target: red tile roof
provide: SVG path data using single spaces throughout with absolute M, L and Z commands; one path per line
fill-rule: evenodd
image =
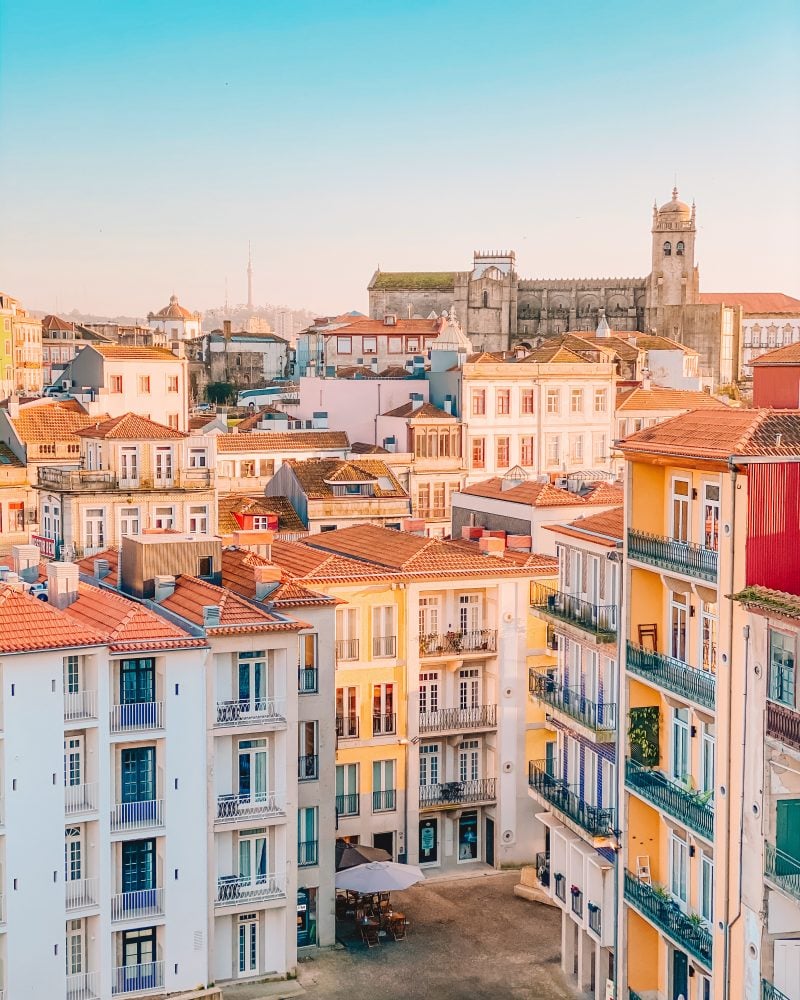
M 253 497 L 243 495 L 229 494 L 218 497 L 218 526 L 220 535 L 230 535 L 235 531 L 242 529 L 234 514 L 249 515 L 274 514 L 278 519 L 278 532 L 306 532 L 305 525 L 287 498 L 283 496 Z
M 346 450 L 350 447 L 347 432 L 330 430 L 299 430 L 297 431 L 256 432 L 236 433 L 218 435 L 216 439 L 218 454 L 238 452 L 274 452 L 281 451 L 290 452 L 309 450 Z
M 308 626 L 305 623 L 272 615 L 261 607 L 239 596 L 230 589 L 219 587 L 194 577 L 181 575 L 177 578 L 174 593 L 160 603 L 166 609 L 197 625 L 203 626 L 204 606 L 218 606 L 220 610 L 220 626 L 206 627 L 207 632 L 223 634 L 238 632 L 258 632 L 295 631 Z
M 30 404 L 20 408 L 18 416 L 10 418 L 22 443 L 48 443 L 70 441 L 78 442 L 75 435 L 78 430 L 101 419 L 107 419 L 107 414 L 99 418 L 90 416 L 77 400 L 64 400 L 64 401 Z
M 700 391 L 681 390 L 654 386 L 648 389 L 640 386 L 617 392 L 615 407 L 616 411 L 643 410 L 685 410 L 705 408 L 725 408 L 724 403 L 707 393 Z
M 94 577 L 95 569 L 95 561 L 105 559 L 108 563 L 108 573 L 101 581 L 111 587 L 117 587 L 118 577 L 119 549 L 116 547 L 111 547 L 92 556 L 86 557 L 76 561 L 81 573 Z
M 757 366 L 762 365 L 766 366 L 781 365 L 795 365 L 800 364 L 800 343 L 793 343 L 777 349 L 773 350 L 761 355 L 753 360 L 752 364 Z
M 456 418 L 442 409 L 429 402 L 423 402 L 415 408 L 410 399 L 409 401 L 381 415 L 388 417 L 400 417 L 409 418 L 412 420 L 421 419 L 456 420 Z
M 272 565 L 269 560 L 249 550 L 235 547 L 227 547 L 222 551 L 222 582 L 225 587 L 251 599 L 255 599 L 256 590 L 254 569 L 259 566 Z M 293 579 L 283 579 L 268 596 L 267 602 L 271 605 L 288 607 L 307 606 L 321 606 L 333 604 L 334 600 L 326 595 L 316 593 L 302 586 Z
M 290 460 L 291 467 L 303 491 L 310 500 L 334 498 L 332 483 L 355 482 L 374 482 L 374 497 L 379 499 L 384 498 L 407 498 L 408 494 L 385 463 L 376 459 L 343 460 L 339 459 L 309 459 L 299 462 Z M 351 495 L 338 498 L 353 503 L 358 503 L 360 499 L 372 499 Z M 387 487 L 378 486 L 380 478 L 387 481 Z
M 71 648 L 102 645 L 106 644 L 106 638 L 100 631 L 82 622 L 77 622 L 58 609 L 24 592 L 0 585 L 0 653 L 13 653 L 39 650 Z
M 580 494 L 546 483 L 527 481 L 503 489 L 504 480 L 499 477 L 494 477 L 485 481 L 473 484 L 464 488 L 460 493 L 492 499 L 496 499 L 541 508 L 573 505 L 596 504 L 614 504 L 622 502 L 623 493 L 621 487 L 606 482 L 586 484 L 588 489 Z
M 366 316 L 358 317 L 344 317 L 347 322 L 330 331 L 322 330 L 324 336 L 356 336 L 427 335 L 434 337 L 438 332 L 441 323 L 440 319 L 407 319 L 398 317 L 393 325 L 387 325 L 382 318 L 378 319 Z
M 187 435 L 177 430 L 134 413 L 129 412 L 118 417 L 106 419 L 87 426 L 77 432 L 80 437 L 98 439 L 111 439 L 131 441 L 152 440 L 184 439 Z
M 731 292 L 727 293 L 700 293 L 699 300 L 701 304 L 724 304 L 728 306 L 741 306 L 746 315 L 768 315 L 772 314 L 793 315 L 800 315 L 800 299 L 778 292 L 769 293 L 763 292 L 752 293 Z
M 547 529 L 557 533 L 612 547 L 623 540 L 625 528 L 624 509 L 620 506 L 607 511 L 582 517 L 563 525 L 544 525 Z
M 106 360 L 121 361 L 170 361 L 179 363 L 183 360 L 166 348 L 150 346 L 132 346 L 113 344 L 102 344 L 92 343 L 90 347 L 84 348 L 94 350 L 101 354 Z
M 42 328 L 43 332 L 53 330 L 69 332 L 74 332 L 74 324 L 52 314 L 47 314 L 42 321 Z

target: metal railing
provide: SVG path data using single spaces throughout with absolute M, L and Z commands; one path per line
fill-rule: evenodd
M 710 672 L 692 667 L 680 660 L 646 648 L 628 640 L 626 665 L 629 672 L 702 706 L 713 709 L 715 704 L 716 675 Z
M 97 877 L 74 879 L 65 881 L 65 904 L 67 910 L 79 909 L 84 907 L 96 905 L 98 901 L 98 893 L 99 881 Z
M 496 779 L 492 777 L 461 781 L 455 781 L 419 786 L 419 806 L 422 808 L 439 805 L 455 805 L 474 802 L 489 801 L 496 799 Z
M 391 735 L 396 733 L 396 713 L 391 713 L 380 715 L 373 715 L 373 723 L 372 728 L 373 732 L 373 736 L 386 735 Z
M 99 977 L 97 972 L 84 972 L 66 976 L 66 1000 L 95 1000 L 99 995 Z M 4 993 L 0 990 L 0 1000 L 4 1000 Z
M 536 877 L 542 887 L 548 887 L 550 880 L 550 852 L 537 852 L 535 860 Z
M 697 919 L 693 919 L 663 890 L 657 890 L 650 885 L 640 881 L 626 869 L 624 877 L 624 898 L 631 904 L 648 920 L 659 928 L 679 946 L 693 955 L 710 970 L 712 958 L 712 937 L 707 927 Z
M 248 904 L 272 899 L 286 897 L 285 875 L 275 873 L 271 874 L 260 875 L 253 879 L 236 876 L 223 876 L 218 879 L 217 888 L 217 893 L 215 902 L 217 906 Z
M 318 840 L 298 842 L 298 867 L 304 867 L 313 866 L 318 864 Z
M 628 1000 L 643 1000 L 640 994 L 634 990 L 629 988 L 628 993 Z
M 340 716 L 336 715 L 336 736 L 341 739 L 358 738 L 359 734 L 359 716 Z
M 76 785 L 65 785 L 65 815 L 71 815 L 96 810 L 98 799 L 98 786 L 96 782 Z
M 529 786 L 547 802 L 560 812 L 579 825 L 594 837 L 610 837 L 614 831 L 614 812 L 613 808 L 592 806 L 580 797 L 578 786 L 571 786 L 552 772 L 552 762 L 545 760 L 529 761 Z
M 767 699 L 766 724 L 767 734 L 796 749 L 800 749 L 800 714 L 787 706 L 782 705 Z
M 466 708 L 445 708 L 429 712 L 419 713 L 419 729 L 420 733 L 459 731 L 496 726 L 496 704 L 474 706 Z
M 579 890 L 571 890 L 571 909 L 574 914 L 582 919 L 583 913 L 583 895 L 582 891 L 578 889 Z
M 589 902 L 588 907 L 588 923 L 589 929 L 599 936 L 601 935 L 602 920 L 601 917 L 601 908 L 598 906 Z
M 298 668 L 298 690 L 299 694 L 318 693 L 318 668 Z
M 373 791 L 372 796 L 372 808 L 373 812 L 393 811 L 396 807 L 396 792 L 393 788 L 388 790 Z
M 337 661 L 359 660 L 359 638 L 353 638 L 351 639 L 339 639 L 335 640 L 335 657 Z
M 373 658 L 392 657 L 396 656 L 397 644 L 397 637 L 393 635 L 391 636 L 374 636 L 372 640 L 372 654 Z
M 335 805 L 337 816 L 355 816 L 359 815 L 359 793 L 336 794 Z
M 97 692 L 92 690 L 84 690 L 75 692 L 65 692 L 64 697 L 64 721 L 69 722 L 82 720 L 93 719 L 97 717 Z
M 633 530 L 628 530 L 628 554 L 629 558 L 670 571 L 712 582 L 717 581 L 718 565 L 718 551 L 692 543 L 679 541 L 665 536 Z
M 566 902 L 566 878 L 564 874 L 560 873 L 556 873 L 554 877 L 554 888 L 556 897 L 562 902 Z
M 115 705 L 111 708 L 110 719 L 110 729 L 113 734 L 135 731 L 152 730 L 161 730 L 164 726 L 164 701 L 151 701 L 147 702 Z
M 117 475 L 111 471 L 95 470 L 87 470 L 39 467 L 37 471 L 37 485 L 42 488 L 60 491 L 71 492 L 83 491 L 88 492 L 106 492 L 117 488 L 118 480 Z
M 259 698 L 217 701 L 215 726 L 219 727 L 228 726 L 281 725 L 286 723 L 285 710 L 285 698 Z
M 765 842 L 765 874 L 775 885 L 796 899 L 800 900 L 800 861 L 785 853 L 769 842 Z
M 112 995 L 116 995 L 148 991 L 164 990 L 164 961 L 158 961 L 114 968 L 112 972 Z
M 111 832 L 123 832 L 129 830 L 163 826 L 163 799 L 153 799 L 141 801 L 117 803 L 113 808 L 111 814 Z
M 568 688 L 561 685 L 558 680 L 546 674 L 529 669 L 529 691 L 532 696 L 548 704 L 598 733 L 612 733 L 616 730 L 617 720 L 616 704 L 605 702 L 597 703 L 585 697 L 579 688 Z
M 309 780 L 314 780 L 319 777 L 318 758 L 316 753 L 311 755 L 300 755 L 298 758 L 298 780 L 302 781 Z
M 111 920 L 116 922 L 126 920 L 161 915 L 164 911 L 164 888 L 150 888 L 118 893 L 111 896 Z
M 217 822 L 234 822 L 282 815 L 284 811 L 284 805 L 281 798 L 276 792 L 265 791 L 246 794 L 226 794 L 218 795 L 216 818 Z
M 532 608 L 553 619 L 570 624 L 590 633 L 600 639 L 611 639 L 615 636 L 617 628 L 617 609 L 615 605 L 596 605 L 576 596 L 555 589 L 545 584 L 533 581 L 530 588 L 530 600 Z
M 707 803 L 706 795 L 688 790 L 675 782 L 661 771 L 649 769 L 628 757 L 625 763 L 625 784 L 628 789 L 633 791 L 709 841 L 713 841 L 714 823 L 714 813 Z
M 761 984 L 761 1000 L 789 1000 L 789 997 L 787 996 L 770 982 L 765 979 L 762 979 Z
M 481 629 L 472 631 L 450 631 L 443 633 L 419 634 L 419 655 L 424 656 L 436 656 L 450 654 L 462 654 L 488 652 L 494 653 L 496 649 L 496 629 Z

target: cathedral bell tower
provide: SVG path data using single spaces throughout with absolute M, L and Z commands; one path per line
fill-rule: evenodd
M 695 263 L 696 216 L 694 203 L 690 206 L 678 199 L 678 190 L 674 187 L 671 200 L 659 208 L 654 205 L 652 228 L 652 266 L 648 290 L 648 305 L 652 310 L 664 306 L 676 306 L 697 303 L 699 290 L 699 273 Z

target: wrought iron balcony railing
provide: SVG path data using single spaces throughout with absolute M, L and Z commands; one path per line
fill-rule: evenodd
M 761 1000 L 789 1000 L 789 997 L 787 996 L 770 982 L 765 979 L 762 979 L 761 992 Z
M 546 617 L 575 626 L 603 641 L 613 640 L 617 630 L 617 609 L 615 605 L 599 605 L 591 603 L 579 597 L 559 591 L 543 583 L 532 582 L 530 592 L 530 599 L 532 608 Z
M 372 654 L 373 658 L 383 658 L 396 656 L 397 644 L 397 637 L 393 635 L 389 636 L 374 636 L 372 640 Z
M 373 736 L 386 735 L 390 735 L 395 734 L 397 730 L 396 723 L 396 713 L 389 713 L 381 715 L 373 715 L 373 724 L 372 728 Z
M 299 668 L 298 673 L 298 693 L 303 694 L 318 693 L 318 670 L 315 666 L 314 668 Z
M 718 551 L 695 544 L 676 540 L 668 537 L 629 529 L 628 536 L 628 556 L 632 559 L 663 569 L 711 582 L 716 582 L 718 570 Z
M 235 794 L 222 794 L 217 797 L 217 810 L 216 821 L 220 823 L 231 823 L 283 815 L 285 810 L 284 798 L 273 791 L 256 792 Z
M 714 811 L 708 804 L 710 800 L 706 793 L 700 793 L 688 790 L 675 782 L 662 772 L 648 768 L 629 758 L 626 761 L 625 783 L 627 788 L 633 791 L 709 841 L 713 841 L 714 823 Z
M 359 736 L 359 720 L 358 716 L 349 716 L 351 715 L 342 716 L 336 715 L 336 734 L 339 739 L 357 739 Z
M 471 631 L 449 631 L 445 633 L 419 634 L 419 650 L 420 656 L 427 656 L 455 655 L 496 651 L 496 629 L 482 629 Z
M 445 732 L 450 731 L 458 732 L 481 728 L 491 728 L 497 725 L 496 704 L 472 706 L 467 708 L 444 708 L 429 712 L 421 712 L 419 716 L 419 733 Z
M 789 707 L 767 699 L 766 726 L 768 735 L 800 751 L 800 714 Z
M 304 841 L 298 843 L 298 867 L 304 867 L 313 866 L 318 864 L 318 840 Z
M 765 874 L 769 880 L 795 899 L 800 900 L 800 861 L 785 853 L 769 842 L 765 842 Z
M 359 639 L 354 638 L 352 639 L 337 639 L 335 642 L 335 657 L 337 661 L 345 661 L 358 660 L 359 656 Z
M 624 898 L 632 905 L 648 920 L 663 931 L 671 940 L 684 950 L 689 952 L 710 970 L 712 958 L 712 937 L 707 927 L 700 921 L 686 913 L 666 892 L 640 881 L 627 870 L 624 877 Z
M 311 755 L 300 755 L 298 758 L 298 780 L 303 781 L 318 779 L 319 775 L 318 763 L 319 759 L 316 753 Z
M 529 669 L 529 691 L 532 696 L 569 716 L 597 733 L 612 733 L 616 730 L 617 720 L 616 704 L 605 702 L 597 703 L 585 697 L 579 688 L 563 687 L 558 680 L 544 673 Z
M 689 666 L 682 661 L 658 652 L 647 649 L 628 640 L 627 645 L 627 671 L 640 677 L 695 703 L 710 709 L 715 707 L 716 678 L 714 673 Z
M 379 791 L 373 791 L 372 795 L 373 801 L 372 807 L 374 812 L 393 811 L 396 807 L 396 792 L 393 788 Z
M 246 904 L 266 901 L 272 899 L 285 897 L 286 893 L 285 876 L 281 874 L 262 874 L 254 878 L 235 876 L 222 876 L 218 879 L 216 905 L 218 906 Z
M 545 760 L 529 761 L 529 786 L 555 809 L 579 825 L 593 837 L 609 837 L 613 835 L 615 814 L 612 808 L 592 806 L 580 797 L 577 786 L 570 786 L 565 781 L 551 773 L 551 762 Z
M 495 784 L 495 777 L 462 781 L 455 781 L 419 786 L 419 807 L 423 808 L 440 805 L 456 805 L 475 802 L 490 801 L 496 799 Z
M 359 797 L 358 793 L 336 794 L 335 805 L 337 816 L 359 816 Z

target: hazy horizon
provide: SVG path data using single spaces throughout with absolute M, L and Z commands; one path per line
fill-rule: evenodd
M 705 0 L 679 18 L 655 3 L 507 3 L 499 13 L 471 0 L 397 4 L 305 1 L 298 4 L 143 2 L 134 5 L 8 0 L 0 8 L 0 183 L 6 194 L 0 244 L 0 288 L 35 310 L 141 316 L 164 307 L 173 291 L 185 307 L 205 311 L 226 301 L 245 301 L 248 240 L 253 244 L 254 300 L 323 314 L 366 309 L 366 285 L 375 270 L 467 270 L 474 249 L 514 249 L 521 277 L 639 277 L 649 272 L 651 205 L 667 201 L 676 178 L 682 199 L 697 202 L 697 252 L 703 291 L 782 291 L 800 297 L 800 192 L 797 184 L 800 11 L 791 0 L 774 0 L 760 8 L 727 0 Z

